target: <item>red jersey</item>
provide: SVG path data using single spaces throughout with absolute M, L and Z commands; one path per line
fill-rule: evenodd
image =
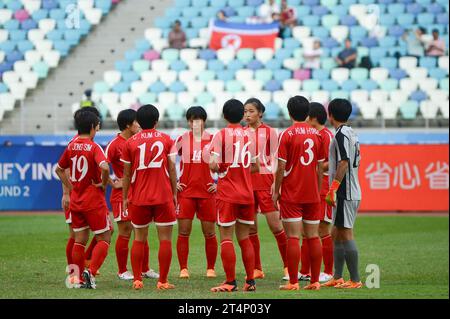
M 325 157 L 325 162 L 328 162 L 329 158 L 329 147 L 331 142 L 333 138 L 333 134 L 328 128 L 324 127 L 323 129 L 319 131 L 319 132 L 322 137 L 322 141 L 324 145 Z M 325 197 L 327 194 L 329 190 L 329 181 L 328 172 L 324 172 L 324 178 L 323 176 L 322 186 L 320 194 L 321 197 Z
M 212 173 L 209 167 L 210 151 L 210 144 L 212 139 L 212 135 L 205 131 L 200 141 L 195 140 L 192 131 L 190 131 L 178 137 L 176 141 L 176 145 L 178 153 L 181 157 L 180 166 L 180 183 L 186 185 L 183 191 L 179 193 L 179 197 L 190 198 L 212 198 L 214 194 L 207 192 L 213 182 L 214 184 Z
M 323 162 L 325 159 L 324 143 L 322 141 L 322 137 L 318 131 L 306 123 L 296 123 L 288 128 L 280 135 L 278 155 L 278 159 L 286 163 L 286 169 L 282 185 L 281 194 L 281 200 L 290 203 L 316 203 L 320 201 L 318 185 L 318 179 L 317 170 L 318 162 Z
M 131 164 L 131 186 L 129 191 L 128 198 L 135 206 L 151 206 L 164 204 L 172 200 L 173 195 L 168 170 L 168 157 L 171 155 L 176 155 L 176 150 L 174 147 L 174 143 L 170 136 L 155 129 L 148 129 L 140 132 L 128 139 L 122 153 L 121 160 L 125 163 Z
M 253 138 L 255 140 L 257 153 L 259 155 L 260 163 L 260 172 L 252 174 L 252 182 L 253 190 L 256 191 L 270 190 L 274 182 L 274 176 L 272 156 L 274 155 L 277 149 L 278 145 L 278 138 L 276 130 L 267 125 L 263 123 L 263 124 L 258 127 L 256 131 L 249 127 L 245 128 L 255 135 Z
M 108 160 L 112 167 L 114 175 L 119 179 L 123 178 L 124 165 L 122 161 L 120 160 L 122 155 L 123 149 L 125 145 L 127 140 L 119 134 L 107 145 L 105 153 Z M 122 197 L 122 189 L 115 189 L 113 188 L 111 193 L 110 200 L 112 202 L 122 202 L 123 198 Z
M 58 162 L 58 166 L 63 169 L 69 169 L 70 173 L 70 180 L 73 186 L 70 196 L 70 211 L 81 212 L 106 207 L 106 202 L 102 189 L 92 185 L 101 183 L 101 174 L 99 174 L 99 167 L 102 163 L 107 161 L 102 148 L 95 142 L 88 138 L 75 137 L 68 145 Z
M 217 188 L 217 199 L 230 203 L 241 204 L 250 204 L 254 202 L 253 195 L 253 191 L 251 179 L 251 164 L 255 157 L 256 153 L 255 143 L 252 140 L 248 130 L 246 130 L 238 124 L 230 124 L 225 128 L 216 133 L 212 142 L 212 154 L 219 158 L 220 167 L 219 178 Z

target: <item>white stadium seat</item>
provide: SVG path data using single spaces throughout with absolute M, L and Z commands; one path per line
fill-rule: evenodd
M 162 30 L 157 28 L 149 28 L 145 30 L 145 37 L 151 44 L 156 39 L 160 39 L 162 36 Z
M 35 44 L 35 48 L 39 53 L 43 54 L 52 50 L 53 44 L 50 40 L 44 40 Z
M 50 19 L 43 19 L 38 22 L 39 29 L 46 34 L 51 31 L 55 29 L 56 25 L 56 20 Z
M 188 64 L 192 61 L 197 59 L 198 55 L 198 50 L 194 49 L 184 49 L 180 50 L 180 60 L 181 60 Z
M 188 66 L 188 67 L 190 71 L 196 73 L 194 74 L 198 74 L 202 71 L 203 71 L 207 69 L 207 61 L 205 60 L 196 59 L 189 61 Z
M 281 107 L 286 106 L 288 101 L 292 96 L 290 93 L 282 91 L 274 91 L 273 94 L 272 98 L 273 102 L 277 104 Z
M 430 98 L 430 100 L 437 102 L 447 101 L 449 98 L 449 93 L 448 91 L 440 90 L 435 90 L 427 92 Z
M 379 105 L 386 103 L 388 102 L 389 96 L 388 92 L 383 90 L 374 90 L 370 92 L 370 101 Z
M 24 7 L 30 15 L 37 10 L 41 8 L 41 0 L 22 0 Z
M 116 103 L 118 103 L 119 99 L 119 94 L 115 92 L 108 92 L 101 95 L 101 102 L 109 107 L 109 105 Z
M 367 12 L 367 8 L 366 5 L 362 4 L 352 4 L 351 6 L 350 4 L 349 11 L 350 15 L 354 16 L 358 19 L 362 18 L 362 17 L 366 16 Z
M 78 0 L 78 6 L 83 12 L 87 9 L 90 9 L 94 7 L 94 0 Z
M 39 29 L 31 29 L 33 30 L 29 30 L 27 36 L 28 36 L 28 40 L 34 44 L 41 41 L 45 38 L 45 34 L 43 30 Z
M 311 95 L 311 102 L 316 102 L 320 103 L 324 105 L 328 103 L 330 99 L 330 93 L 327 91 L 320 90 L 318 91 L 314 91 Z
M 10 93 L 0 93 L 0 104 L 3 109 L 4 110 L 8 111 L 13 110 L 15 104 L 15 100 L 14 96 Z
M 380 106 L 382 107 L 380 107 L 383 118 L 388 119 L 395 119 L 397 116 L 398 111 L 400 107 L 400 105 L 396 104 L 389 103 L 385 104 Z
M 21 76 L 22 83 L 25 85 L 27 89 L 35 89 L 38 83 L 39 77 L 38 79 L 38 75 L 34 72 L 30 71 L 31 72 L 24 72 Z
M 0 63 L 2 63 L 4 61 L 5 57 L 5 53 L 2 51 L 0 51 Z
M 439 110 L 439 104 L 436 102 L 434 102 L 429 100 L 425 100 L 420 103 L 420 111 L 424 118 L 428 119 L 432 119 L 436 118 L 438 110 Z
M 11 10 L 7 9 L 0 9 L 0 25 L 4 25 L 7 21 L 11 20 L 13 13 Z
M 26 52 L 25 53 L 25 61 L 26 61 L 31 65 L 33 65 L 42 60 L 42 54 L 37 51 L 33 50 L 31 50 Z
M 344 41 L 348 36 L 349 32 L 349 28 L 346 26 L 339 25 L 337 26 L 333 26 L 330 33 L 331 37 L 335 39 L 340 43 Z
M 31 68 L 30 64 L 26 61 L 16 61 L 14 64 L 14 71 L 19 75 L 23 74 L 24 73 L 28 72 L 32 69 Z
M 92 24 L 95 25 L 99 24 L 102 17 L 102 13 L 101 9 L 93 8 L 86 8 L 84 11 L 85 16 L 88 21 Z
M 255 58 L 264 64 L 265 64 L 270 60 L 273 58 L 274 54 L 274 50 L 273 50 L 269 48 L 259 48 L 255 50 Z
M 9 37 L 9 31 L 7 30 L 0 29 L 0 43 L 6 41 Z
M 419 83 L 419 87 L 421 91 L 427 92 L 431 91 L 436 90 L 438 86 L 438 82 L 436 79 L 432 78 L 428 78 L 424 79 L 421 79 Z
M 406 72 L 408 73 L 409 77 L 417 81 L 421 81 L 423 79 L 427 78 L 428 74 L 428 69 L 423 67 L 418 67 L 416 68 L 412 68 L 407 70 Z
M 389 75 L 389 71 L 388 69 L 379 67 L 380 68 L 372 68 L 370 71 L 370 79 L 378 83 L 382 83 L 384 81 L 388 79 Z
M 345 68 L 336 68 L 331 71 L 331 79 L 339 83 L 341 83 L 349 79 L 350 72 L 349 69 Z
M 151 66 L 151 70 L 156 73 L 158 74 L 167 72 L 168 68 L 169 68 L 169 64 L 168 62 L 164 60 L 159 59 L 157 60 L 152 61 Z
M 175 71 L 167 71 L 159 73 L 159 78 L 162 83 L 168 87 L 171 84 L 176 81 L 177 77 L 177 72 Z
M 225 87 L 225 83 L 223 81 L 219 80 L 215 80 L 207 82 L 206 86 L 206 90 L 214 95 L 215 94 L 219 92 L 223 92 Z
M 185 84 L 188 90 L 186 91 L 190 92 L 195 95 L 202 93 L 205 89 L 205 83 L 200 81 L 191 81 L 193 82 L 185 83 Z
M 418 82 L 415 79 L 411 78 L 405 78 L 400 80 L 400 89 L 406 91 L 404 92 L 408 92 L 409 94 L 417 90 L 418 86 Z
M 104 81 L 111 87 L 112 87 L 118 83 L 120 82 L 122 76 L 121 72 L 114 70 L 110 70 L 112 71 L 106 71 L 103 76 Z
M 177 95 L 176 102 L 180 104 L 187 105 L 191 105 L 194 103 L 195 99 L 195 95 L 190 92 L 178 92 Z
M 137 97 L 134 93 L 130 92 L 120 93 L 120 102 L 123 107 L 128 108 L 130 107 L 137 102 Z
M 439 57 L 438 62 L 439 68 L 445 69 L 448 73 L 449 71 L 449 56 L 441 56 L 443 57 Z
M 350 95 L 350 98 L 352 102 L 356 102 L 359 105 L 368 101 L 369 99 L 369 92 L 365 90 L 353 90 Z
M 377 103 L 370 101 L 365 101 L 362 103 L 358 104 L 358 106 L 362 115 L 364 119 L 376 119 L 377 114 L 380 107 Z
M 197 77 L 197 74 L 194 72 L 190 70 L 183 70 L 178 73 L 178 78 L 182 83 L 186 83 L 191 81 L 195 81 Z
M 141 96 L 143 94 L 148 92 L 148 85 L 142 81 L 136 81 L 131 84 L 131 92 L 137 96 Z
M 282 85 L 283 86 L 283 90 L 290 93 L 290 94 L 295 95 L 297 91 L 300 91 L 301 87 L 301 81 L 296 79 L 288 79 L 290 80 L 285 80 Z
M 210 41 L 206 38 L 194 38 L 190 40 L 189 41 L 189 46 L 192 48 L 205 48 L 208 46 L 209 42 Z
M 141 73 L 141 78 L 142 82 L 143 82 L 149 86 L 154 83 L 158 80 L 158 76 L 155 72 L 151 71 L 145 71 Z
M 19 74 L 18 74 L 14 71 L 8 71 L 4 73 L 3 74 L 3 81 L 7 87 L 8 86 L 11 90 L 11 87 L 17 84 L 20 80 Z
M 246 69 L 242 69 L 237 71 L 235 76 L 236 80 L 241 82 L 243 83 L 246 81 L 252 80 L 254 77 L 254 71 Z
M 61 56 L 59 51 L 53 50 L 52 51 L 44 52 L 43 56 L 43 60 L 52 68 L 56 68 L 58 66 Z
M 217 50 L 217 59 L 221 61 L 226 65 L 230 62 L 235 58 L 235 51 L 231 49 L 222 49 L 224 48 Z
M 283 65 L 286 69 L 294 71 L 300 69 L 301 65 L 301 61 L 299 59 L 295 58 L 288 58 L 283 61 Z
M 27 88 L 25 84 L 21 82 L 16 82 L 11 88 L 10 86 L 10 91 L 16 100 L 20 100 L 21 101 L 25 99 Z
M 304 38 L 309 37 L 311 33 L 311 29 L 309 27 L 303 26 L 295 26 L 292 30 L 293 37 L 298 40 L 300 40 Z
M 410 69 L 416 68 L 417 67 L 418 59 L 415 57 L 401 57 L 399 60 L 399 67 L 407 71 Z
M 253 93 L 254 96 L 258 96 L 259 99 L 259 97 L 256 93 L 261 91 L 262 90 L 264 85 L 261 81 L 257 80 L 248 80 L 242 83 L 246 92 Z
M 394 90 L 389 93 L 390 97 L 389 100 L 390 102 L 385 104 L 395 105 L 398 107 L 407 101 L 410 93 L 405 91 L 406 90 Z

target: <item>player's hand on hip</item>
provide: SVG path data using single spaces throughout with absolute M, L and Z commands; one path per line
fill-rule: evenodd
M 123 185 L 122 181 L 120 178 L 119 180 L 115 180 L 113 183 L 113 188 L 116 189 L 121 189 Z
M 208 186 L 209 186 L 208 191 L 210 193 L 216 193 L 217 191 L 217 185 L 214 183 L 209 183 Z
M 182 183 L 178 183 L 177 186 L 177 190 L 178 192 L 182 192 L 187 185 L 186 185 Z

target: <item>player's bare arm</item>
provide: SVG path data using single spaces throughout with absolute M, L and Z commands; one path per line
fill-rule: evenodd
M 252 174 L 257 173 L 261 172 L 260 171 L 260 166 L 261 168 L 259 157 L 260 156 L 255 157 L 254 162 L 255 163 L 251 163 L 251 172 Z
M 320 190 L 322 187 L 324 172 L 325 171 L 324 166 L 324 162 L 319 162 L 318 165 L 318 189 Z
M 69 209 L 70 201 L 70 191 L 62 182 L 62 187 L 63 193 L 61 201 L 61 206 L 63 210 L 67 210 Z M 65 173 L 68 180 L 70 175 L 70 170 L 66 168 Z
M 66 170 L 58 166 L 57 166 L 55 170 L 56 173 L 60 179 L 66 190 L 70 193 L 73 187 L 69 180 L 69 179 L 66 173 Z
M 126 211 L 128 204 L 128 193 L 130 185 L 131 165 L 130 163 L 125 163 L 124 161 L 124 169 L 122 182 L 122 186 L 123 206 L 123 210 Z
M 349 163 L 348 164 L 348 160 L 342 160 L 338 162 L 338 164 L 336 174 L 334 178 L 335 181 L 336 179 L 339 183 L 342 182 L 342 181 L 344 177 L 347 172 Z
M 110 174 L 109 165 L 105 162 L 103 162 L 99 165 L 101 169 L 101 180 L 102 178 L 101 188 L 104 190 L 106 190 L 106 188 L 109 182 L 110 178 Z
M 177 185 L 176 164 L 176 155 L 169 155 L 168 158 L 168 169 L 171 186 L 173 194 L 173 200 L 176 207 L 177 205 Z
M 274 190 L 272 195 L 272 199 L 277 210 L 279 210 L 278 204 L 278 200 L 280 196 L 280 191 L 282 183 L 284 178 L 284 174 L 286 166 L 285 162 L 281 160 L 278 160 L 278 163 L 276 172 L 275 177 Z
M 219 164 L 218 157 L 215 153 L 211 154 L 209 166 L 211 171 L 214 173 L 218 173 L 219 171 Z

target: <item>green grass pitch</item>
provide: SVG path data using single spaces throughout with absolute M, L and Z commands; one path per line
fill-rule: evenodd
M 296 298 L 300 299 L 319 298 L 388 298 L 449 298 L 449 223 L 448 216 L 439 217 L 413 216 L 360 216 L 356 225 L 356 236 L 360 254 L 360 269 L 364 281 L 368 275 L 365 271 L 367 264 L 377 264 L 381 272 L 379 289 L 364 289 L 349 291 L 343 291 L 331 288 L 312 291 L 282 292 L 278 290 L 282 275 L 282 266 L 274 238 L 270 233 L 264 220 L 260 217 L 260 232 L 262 260 L 266 278 L 257 282 L 257 293 L 214 294 L 209 292 L 210 288 L 223 280 L 224 276 L 219 255 L 217 263 L 218 279 L 208 279 L 204 277 L 206 263 L 204 255 L 204 243 L 198 222 L 196 222 L 191 239 L 189 262 L 191 280 L 178 280 L 178 265 L 175 248 L 176 228 L 174 232 L 173 259 L 169 280 L 177 286 L 173 291 L 157 291 L 155 280 L 146 279 L 143 291 L 132 291 L 131 283 L 117 280 L 114 244 L 118 233 L 113 234 L 113 241 L 106 261 L 97 280 L 97 290 L 69 289 L 65 288 L 65 245 L 68 232 L 62 214 L 59 215 L 24 215 L 20 216 L 0 215 L 0 298 L 174 298 L 180 299 L 197 298 Z M 156 230 L 152 224 L 150 234 L 150 262 L 152 268 L 157 269 L 157 251 Z M 240 257 L 240 251 L 237 244 L 237 272 L 239 287 L 243 285 L 244 271 Z

